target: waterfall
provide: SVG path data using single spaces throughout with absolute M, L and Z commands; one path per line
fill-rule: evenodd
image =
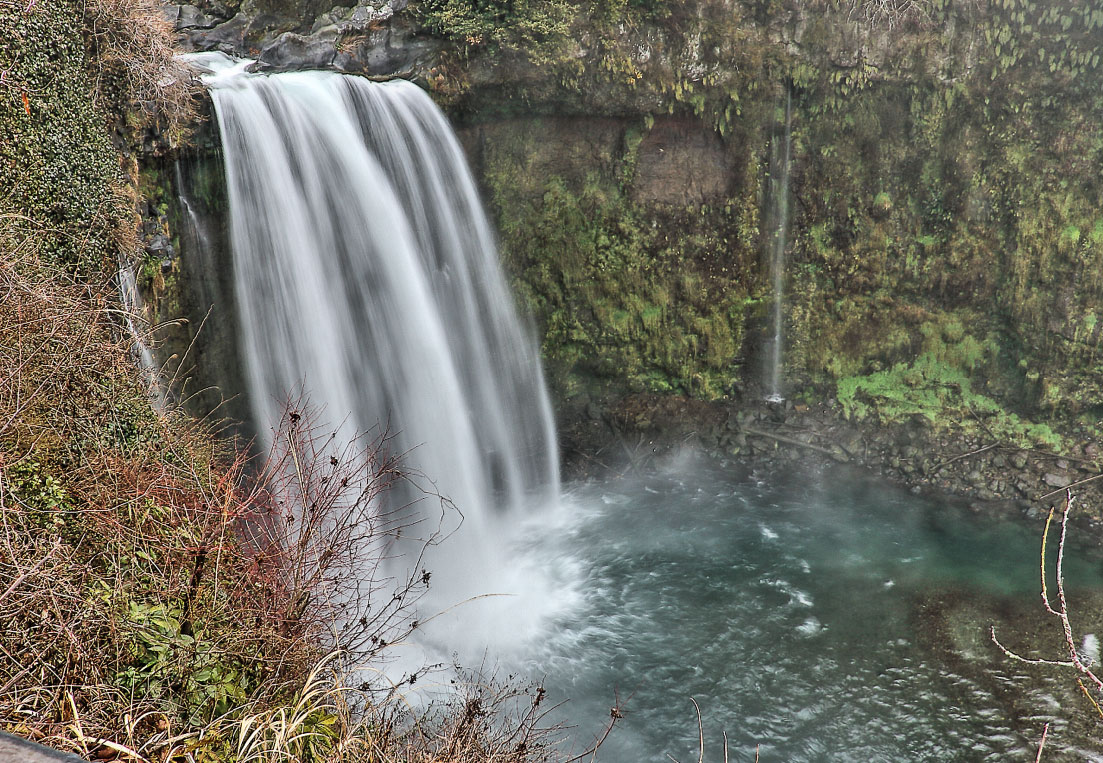
M 130 353 L 140 371 L 151 401 L 157 410 L 164 410 L 167 401 L 166 397 L 167 393 L 160 377 L 160 370 L 151 350 L 137 324 L 143 310 L 143 302 L 137 283 L 136 263 L 120 256 L 117 275 L 124 324 L 131 341 Z
M 201 55 L 222 138 L 230 213 L 229 230 L 244 376 L 256 431 L 269 432 L 284 412 L 283 403 L 300 388 L 346 438 L 381 426 L 392 434 L 391 449 L 404 454 L 404 466 L 422 475 L 463 514 L 462 527 L 428 559 L 434 582 L 430 606 L 444 610 L 462 600 L 488 593 L 514 593 L 519 572 L 503 546 L 503 533 L 529 506 L 557 500 L 558 466 L 551 410 L 536 349 L 523 329 L 497 259 L 494 239 L 460 146 L 442 114 L 419 87 L 404 81 L 377 83 L 330 72 L 300 72 L 256 76 L 218 53 Z
M 768 270 L 772 290 L 770 313 L 770 323 L 771 335 L 767 342 L 766 367 L 766 400 L 770 402 L 782 402 L 784 398 L 781 377 L 783 366 L 784 324 L 784 280 L 790 218 L 789 204 L 790 198 L 792 93 L 791 88 L 787 88 L 783 131 L 779 131 L 771 142 L 771 150 L 768 189 L 768 205 L 767 222 L 769 234 L 767 248 Z

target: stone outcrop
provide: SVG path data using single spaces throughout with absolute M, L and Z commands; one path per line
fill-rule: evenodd
M 379 76 L 420 75 L 427 71 L 443 42 L 424 35 L 407 16 L 395 14 L 406 8 L 406 0 L 391 0 L 383 3 L 336 6 L 323 0 L 319 3 L 252 2 L 233 8 L 218 2 L 204 4 L 202 9 L 192 5 L 168 6 L 166 13 L 190 50 L 217 50 L 241 57 L 253 58 L 273 70 L 317 69 L 321 68 Z
M 82 759 L 74 755 L 60 752 L 12 735 L 0 732 L 0 760 L 24 763 L 79 763 Z

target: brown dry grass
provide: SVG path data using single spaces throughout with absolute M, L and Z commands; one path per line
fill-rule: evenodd
M 155 413 L 128 353 L 130 340 L 120 335 L 111 297 L 48 272 L 33 258 L 33 231 L 22 230 L 9 218 L 0 238 L 0 247 L 9 256 L 0 261 L 0 598 L 7 616 L 0 629 L 0 722 L 30 736 L 74 740 L 139 735 L 141 726 L 121 722 L 155 712 L 167 723 L 198 715 L 173 695 L 172 687 L 188 680 L 188 671 L 216 660 L 251 670 L 274 685 L 316 659 L 319 647 L 270 633 L 272 626 L 256 618 L 267 606 L 259 588 L 248 585 L 247 560 L 232 533 L 242 507 L 238 497 L 243 460 L 222 458 L 202 427 L 180 415 Z M 165 647 L 164 657 L 151 661 L 150 648 Z M 222 575 L 221 580 L 206 579 L 204 565 Z
M 164 133 L 174 140 L 186 134 L 197 119 L 197 100 L 200 91 L 191 70 L 178 60 L 173 25 L 165 18 L 162 4 L 157 0 L 85 0 L 85 24 L 92 50 L 90 58 L 94 65 L 97 99 L 102 105 L 160 123 Z

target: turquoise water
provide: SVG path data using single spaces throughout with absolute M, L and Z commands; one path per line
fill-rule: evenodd
M 722 471 L 685 463 L 664 473 L 572 488 L 575 520 L 555 535 L 532 541 L 531 552 L 550 566 L 573 569 L 582 582 L 579 605 L 556 621 L 531 654 L 528 672 L 543 677 L 553 699 L 569 699 L 563 710 L 579 752 L 607 719 L 616 695 L 623 705 L 624 719 L 597 756 L 602 761 L 697 760 L 698 728 L 692 697 L 701 706 L 707 760 L 722 761 L 725 733 L 731 760 L 777 761 L 1033 760 L 1046 713 L 1023 719 L 1009 696 L 1052 707 L 1054 691 L 1000 656 L 988 641 L 986 611 L 1008 611 L 1013 630 L 1021 613 L 1039 612 L 1037 561 L 1040 528 L 1016 523 L 997 524 L 843 471 L 733 481 Z M 1103 582 L 1098 564 L 1077 557 L 1066 564 L 1066 578 L 1097 587 Z M 1057 720 L 1049 750 L 1055 756 L 1074 747 Z M 953 635 L 941 632 L 937 623 L 952 623 Z

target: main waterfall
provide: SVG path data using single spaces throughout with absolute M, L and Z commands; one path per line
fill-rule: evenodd
M 377 83 L 324 71 L 252 76 L 223 56 L 201 56 L 222 136 L 230 214 L 230 238 L 247 393 L 257 431 L 272 431 L 289 396 L 301 390 L 347 438 L 381 426 L 393 435 L 391 447 L 405 454 L 404 463 L 456 506 L 463 518 L 458 538 L 447 541 L 427 562 L 435 574 L 431 606 L 443 610 L 473 596 L 516 592 L 518 570 L 502 549 L 501 531 L 523 505 L 553 502 L 558 494 L 558 466 L 551 412 L 536 350 L 523 330 L 497 260 L 494 239 L 458 142 L 440 111 L 418 87 L 405 81 Z

